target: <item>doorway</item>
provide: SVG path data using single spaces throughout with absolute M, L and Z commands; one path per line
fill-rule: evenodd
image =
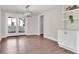
M 41 16 L 40 17 L 40 36 L 42 36 L 43 38 L 44 34 L 44 15 L 43 15 Z
M 20 35 L 24 35 L 25 33 L 25 19 L 23 18 L 18 18 L 12 17 L 8 17 L 8 21 L 7 24 L 8 22 L 7 30 L 8 28 L 7 34 L 8 32 L 8 36 L 13 36 Z

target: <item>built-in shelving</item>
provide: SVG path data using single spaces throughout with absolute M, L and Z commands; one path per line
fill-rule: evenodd
M 77 9 L 75 9 L 67 11 L 63 11 L 62 15 L 63 13 L 63 20 L 62 18 L 63 22 L 63 26 L 64 24 L 63 29 L 58 30 L 58 42 L 59 46 L 69 50 L 76 53 L 79 53 L 79 8 Z M 74 23 L 71 23 L 69 19 L 69 16 L 72 15 L 74 19 Z
M 62 13 L 67 13 L 72 12 L 79 11 L 79 7 L 78 9 L 68 10 L 70 11 L 65 11 Z

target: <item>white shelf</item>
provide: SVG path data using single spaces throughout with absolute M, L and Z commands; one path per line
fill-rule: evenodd
M 77 9 L 66 11 L 62 12 L 64 13 L 67 13 L 72 12 L 79 11 L 79 8 Z

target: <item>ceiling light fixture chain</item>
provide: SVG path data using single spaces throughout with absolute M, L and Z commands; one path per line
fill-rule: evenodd
M 26 12 L 24 15 L 26 16 L 24 17 L 32 17 L 32 12 L 30 11 L 29 10 L 30 5 L 26 5 L 28 6 L 25 6 Z

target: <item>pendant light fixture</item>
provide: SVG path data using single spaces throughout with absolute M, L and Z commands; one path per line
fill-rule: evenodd
M 28 6 L 25 6 L 26 11 L 24 15 L 26 17 L 32 17 L 32 12 L 30 11 L 29 10 L 30 5 L 26 5 Z

